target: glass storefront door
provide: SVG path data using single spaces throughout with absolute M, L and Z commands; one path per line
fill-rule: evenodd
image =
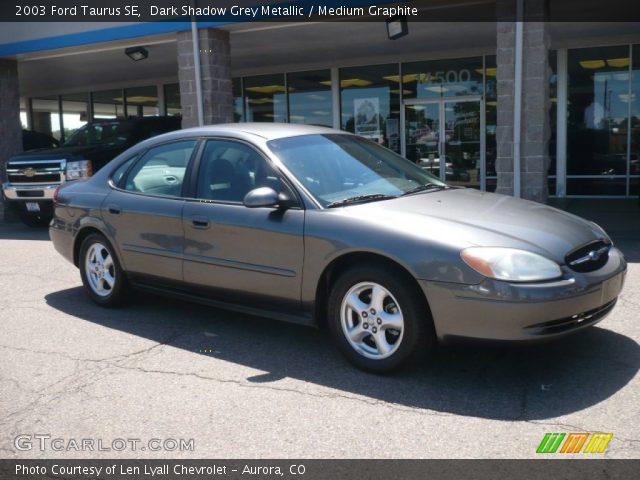
M 411 100 L 404 103 L 403 118 L 405 132 L 403 148 L 404 156 L 449 184 L 466 186 L 480 189 L 483 185 L 484 171 L 484 140 L 481 101 L 479 97 L 466 97 L 431 100 Z

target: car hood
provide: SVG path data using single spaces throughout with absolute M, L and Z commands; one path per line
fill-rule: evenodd
M 343 209 L 344 214 L 373 218 L 375 222 L 381 222 L 433 240 L 462 248 L 470 246 L 499 246 L 525 249 L 539 253 L 563 264 L 565 255 L 575 248 L 598 239 L 607 239 L 606 234 L 596 224 L 549 206 L 508 196 L 467 189 L 453 188 L 435 192 L 427 192 L 389 200 L 351 206 Z

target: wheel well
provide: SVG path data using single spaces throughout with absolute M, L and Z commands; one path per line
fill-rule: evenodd
M 408 283 L 414 286 L 416 293 L 423 301 L 426 309 L 430 312 L 428 301 L 413 275 L 404 267 L 395 261 L 382 255 L 366 252 L 354 252 L 339 257 L 335 259 L 326 267 L 321 276 L 316 289 L 314 313 L 315 318 L 319 327 L 324 329 L 327 319 L 327 307 L 330 287 L 339 276 L 349 268 L 357 264 L 376 265 L 395 271 L 406 279 Z
M 76 236 L 74 241 L 73 252 L 73 256 L 74 264 L 79 267 L 79 259 L 80 249 L 83 242 L 85 238 L 94 233 L 98 234 L 103 235 L 100 230 L 94 227 L 85 227 L 80 230 Z

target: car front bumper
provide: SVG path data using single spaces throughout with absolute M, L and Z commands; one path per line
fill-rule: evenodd
M 457 337 L 488 340 L 509 341 L 530 341 L 563 336 L 593 325 L 604 318 L 612 309 L 623 287 L 626 271 L 626 262 L 619 249 L 611 248 L 607 265 L 594 272 L 578 274 L 566 269 L 564 279 L 553 282 L 518 284 L 487 279 L 477 285 L 467 285 L 419 280 L 430 306 L 437 335 L 440 340 L 446 341 Z
M 2 190 L 4 197 L 9 201 L 52 201 L 56 188 L 61 184 L 31 185 L 18 185 L 7 182 L 2 184 Z

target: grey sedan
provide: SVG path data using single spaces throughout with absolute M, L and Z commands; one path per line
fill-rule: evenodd
M 563 336 L 597 323 L 612 310 L 623 285 L 627 262 L 598 225 L 548 206 L 500 195 L 447 186 L 415 164 L 374 143 L 349 133 L 318 127 L 275 124 L 233 124 L 183 130 L 155 137 L 124 152 L 90 179 L 66 184 L 57 191 L 50 235 L 57 250 L 78 267 L 89 299 L 107 308 L 121 303 L 134 287 L 261 316 L 328 328 L 340 350 L 358 367 L 375 372 L 389 371 L 432 349 L 437 341 L 459 338 L 523 341 Z

